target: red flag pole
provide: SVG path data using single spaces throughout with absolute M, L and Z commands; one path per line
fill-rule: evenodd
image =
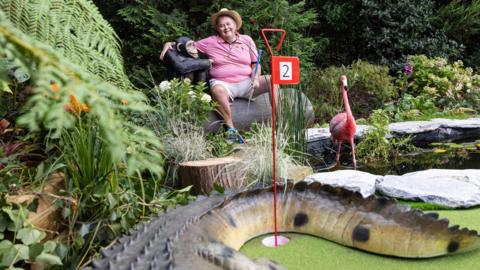
M 276 172 L 276 147 L 275 124 L 275 92 L 273 78 L 270 79 L 271 85 L 271 89 L 272 111 L 272 147 L 273 169 L 273 186 L 274 208 L 274 246 L 277 247 L 278 243 L 277 212 L 277 195 Z M 270 46 L 267 38 L 265 34 L 267 32 L 281 32 L 282 34 L 280 41 L 277 47 L 277 51 L 280 51 L 282 44 L 286 34 L 286 31 L 283 29 L 262 29 L 261 33 L 269 51 L 270 55 L 270 69 L 272 74 L 274 68 L 273 65 L 273 53 Z

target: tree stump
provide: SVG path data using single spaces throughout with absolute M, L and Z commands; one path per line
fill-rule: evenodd
M 76 211 L 76 206 L 77 202 L 72 198 L 57 195 L 58 191 L 64 186 L 64 177 L 63 173 L 53 173 L 47 179 L 41 191 L 35 192 L 28 188 L 20 190 L 18 195 L 7 195 L 6 200 L 8 203 L 20 205 L 21 204 L 30 204 L 36 199 L 38 199 L 38 206 L 35 212 L 30 212 L 26 221 L 28 223 L 33 225 L 34 227 L 47 233 L 47 239 L 52 239 L 60 230 L 63 222 L 61 216 L 61 207 L 56 204 L 56 200 L 61 200 L 71 205 L 72 211 Z
M 237 166 L 241 159 L 233 157 L 225 157 L 221 158 L 213 158 L 209 159 L 184 162 L 179 164 L 179 169 L 178 174 L 182 186 L 194 185 L 192 191 L 196 194 L 207 194 L 212 191 L 215 183 L 216 183 L 225 188 L 231 188 L 236 189 L 246 185 L 244 176 Z

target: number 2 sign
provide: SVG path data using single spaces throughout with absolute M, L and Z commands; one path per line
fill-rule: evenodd
M 300 70 L 299 63 L 299 57 L 281 56 L 272 56 L 272 80 L 274 84 L 298 84 L 300 80 L 299 79 Z

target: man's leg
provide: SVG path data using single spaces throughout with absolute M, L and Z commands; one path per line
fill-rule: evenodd
M 224 121 L 226 126 L 229 128 L 234 128 L 231 113 L 228 91 L 224 86 L 220 84 L 216 84 L 212 89 L 211 91 L 212 97 L 218 104 L 218 109 Z

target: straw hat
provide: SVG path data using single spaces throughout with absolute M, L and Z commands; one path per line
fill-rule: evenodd
M 235 22 L 237 26 L 237 31 L 241 28 L 242 24 L 242 19 L 239 13 L 234 10 L 230 10 L 226 8 L 222 8 L 219 12 L 216 13 L 211 16 L 211 20 L 212 26 L 216 29 L 218 16 L 219 17 L 222 16 L 228 16 L 232 18 Z

